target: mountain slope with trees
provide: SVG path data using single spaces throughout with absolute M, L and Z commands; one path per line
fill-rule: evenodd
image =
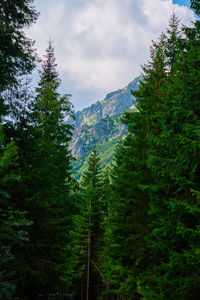
M 22 76 L 28 74 L 33 70 L 36 60 L 36 56 L 31 42 L 26 39 L 23 32 L 24 26 L 32 23 L 38 18 L 30 0 L 13 0 L 0 2 L 0 34 L 3 38 L 4 44 L 0 44 L 0 65 L 3 71 L 0 75 L 0 266 L 0 299 L 67 299 L 98 300 L 102 299 L 119 300 L 200 300 L 200 294 L 200 89 L 200 0 L 191 0 L 191 7 L 199 18 L 189 27 L 181 26 L 177 17 L 173 13 L 166 31 L 152 44 L 149 61 L 143 67 L 142 80 L 136 89 L 130 93 L 130 99 L 134 97 L 134 109 L 127 110 L 123 116 L 123 124 L 127 129 L 126 136 L 118 142 L 112 165 L 103 171 L 101 165 L 101 158 L 97 149 L 93 147 L 80 181 L 75 180 L 72 175 L 72 158 L 70 150 L 73 128 L 67 121 L 73 115 L 69 95 L 60 95 L 57 90 L 61 82 L 57 72 L 53 46 L 51 40 L 47 47 L 37 88 L 33 93 L 29 86 L 29 81 Z M 93 106 L 93 111 L 87 108 L 78 122 L 83 125 L 96 127 L 100 123 L 99 134 L 103 134 L 106 128 L 109 137 L 111 126 L 121 112 L 115 104 L 128 89 L 124 89 L 108 95 L 106 101 Z M 109 139 L 101 145 L 103 153 L 109 155 L 107 147 L 115 139 Z
M 89 107 L 75 113 L 75 121 L 73 122 L 74 130 L 71 148 L 73 156 L 77 159 L 74 165 L 74 172 L 80 177 L 81 172 L 84 172 L 87 166 L 87 158 L 94 147 L 97 147 L 99 152 L 102 157 L 101 163 L 101 167 L 105 167 L 111 161 L 114 154 L 114 150 L 119 140 L 125 136 L 126 132 L 126 127 L 121 121 L 124 111 L 128 109 L 134 108 L 135 101 L 134 98 L 131 94 L 131 90 L 137 90 L 142 77 L 138 76 L 124 88 L 107 94 L 106 98 L 93 104 Z

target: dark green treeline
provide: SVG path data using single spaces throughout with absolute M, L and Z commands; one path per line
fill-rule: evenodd
M 143 78 L 138 91 L 134 92 L 137 102 L 135 110 L 125 113 L 123 121 L 128 129 L 127 137 L 119 143 L 111 168 L 104 171 L 99 166 L 100 158 L 95 148 L 88 159 L 88 168 L 79 183 L 74 181 L 71 172 L 71 157 L 69 146 L 72 135 L 72 128 L 65 120 L 72 115 L 69 95 L 61 96 L 58 91 L 61 82 L 57 72 L 53 46 L 50 40 L 44 58 L 38 86 L 35 91 L 31 92 L 29 80 L 23 77 L 31 73 L 37 61 L 37 57 L 33 49 L 33 42 L 26 38 L 23 32 L 24 27 L 36 21 L 38 15 L 32 6 L 32 0 L 13 0 L 0 2 L 0 203 L 0 299 L 70 299 L 92 300 L 99 299 L 143 299 L 148 300 L 165 299 L 196 300 L 200 299 L 200 174 L 200 20 L 195 21 L 191 28 L 181 27 L 175 14 L 170 19 L 169 27 L 151 47 L 149 62 L 143 68 Z M 200 12 L 200 1 L 191 1 L 191 7 L 198 17 Z

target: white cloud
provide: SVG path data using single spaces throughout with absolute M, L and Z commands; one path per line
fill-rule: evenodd
M 173 11 L 181 18 L 181 22 L 188 25 L 191 21 L 193 17 L 193 13 L 186 7 L 173 4 L 171 0 L 75 0 L 43 0 L 41 5 L 41 0 L 35 0 L 36 6 L 41 13 L 39 20 L 29 31 L 29 35 L 36 40 L 36 46 L 40 55 L 44 53 L 49 37 L 53 39 L 56 50 L 58 69 L 62 75 L 62 79 L 63 85 L 67 87 L 67 92 L 72 93 L 75 106 L 79 108 L 86 106 L 92 101 L 96 101 L 98 97 L 104 97 L 105 93 L 121 87 L 130 82 L 133 78 L 139 74 L 141 70 L 140 66 L 145 63 L 148 58 L 150 45 L 152 39 L 156 39 L 168 24 L 169 18 Z M 79 99 L 82 92 L 84 99 Z M 91 95 L 96 97 L 95 99 L 91 99 Z

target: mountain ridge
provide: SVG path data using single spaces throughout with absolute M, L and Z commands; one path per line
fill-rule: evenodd
M 140 76 L 142 75 L 138 76 L 126 86 L 123 88 L 116 90 L 112 92 L 108 93 L 104 99 L 100 101 L 97 101 L 93 104 L 85 108 L 84 108 L 80 111 L 75 112 L 75 118 L 74 127 L 81 126 L 81 124 L 87 121 L 87 117 L 88 113 L 91 115 L 96 115 L 96 118 L 88 120 L 90 124 L 94 124 L 95 122 L 101 118 L 105 118 L 107 116 L 111 116 L 116 113 L 120 113 L 133 105 L 132 101 L 133 97 L 129 91 L 137 89 L 137 86 L 141 80 L 142 76 Z M 100 112 L 97 110 L 101 110 Z
M 73 123 L 74 129 L 72 142 L 71 147 L 72 155 L 77 159 L 74 165 L 74 171 L 78 173 L 85 163 L 85 161 L 91 150 L 96 146 L 101 149 L 106 142 L 108 146 L 112 144 L 112 150 L 109 157 L 109 155 L 107 155 L 108 160 L 104 161 L 105 165 L 110 161 L 113 154 L 114 145 L 118 142 L 121 137 L 125 136 L 126 131 L 125 125 L 121 121 L 122 116 L 124 111 L 128 109 L 134 108 L 135 100 L 130 91 L 138 89 L 139 82 L 142 80 L 142 76 L 138 76 L 125 87 L 112 92 L 108 93 L 104 99 L 93 104 L 87 107 L 82 110 L 75 113 L 75 120 Z M 110 149 L 106 149 L 108 154 Z

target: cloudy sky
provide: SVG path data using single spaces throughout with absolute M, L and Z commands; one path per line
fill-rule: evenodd
M 29 29 L 28 36 L 36 40 L 36 47 L 38 53 L 42 58 L 50 36 L 54 42 L 55 50 L 59 72 L 62 80 L 62 85 L 61 89 L 62 93 L 68 93 L 72 94 L 71 100 L 74 106 L 75 110 L 85 107 L 98 100 L 102 100 L 107 93 L 124 86 L 141 73 L 141 65 L 147 61 L 149 54 L 149 49 L 152 40 L 156 40 L 160 34 L 167 26 L 169 18 L 173 11 L 180 17 L 182 23 L 186 25 L 190 24 L 194 17 L 192 12 L 188 6 L 189 0 L 178 0 L 174 1 L 170 0 L 35 0 L 35 5 L 37 9 L 41 14 L 36 24 Z M 37 75 L 34 74 L 35 81 Z

